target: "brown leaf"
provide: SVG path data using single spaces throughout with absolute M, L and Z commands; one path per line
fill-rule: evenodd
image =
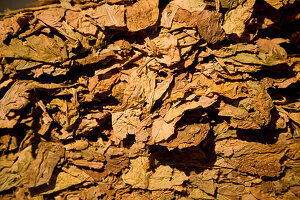
M 237 169 L 243 172 L 259 175 L 261 177 L 278 177 L 281 173 L 283 169 L 281 165 L 280 161 L 283 155 L 281 154 L 254 154 L 252 155 L 247 155 L 241 158 L 237 167 Z
M 89 19 L 90 18 L 84 17 L 82 13 L 73 11 L 71 10 L 67 10 L 66 13 L 65 18 L 67 23 L 75 29 L 84 34 L 96 35 L 96 33 L 98 29 Z
M 210 125 L 208 123 L 206 124 L 195 124 L 189 125 L 177 131 L 176 138 L 164 143 L 160 143 L 160 145 L 165 146 L 167 146 L 169 150 L 171 150 L 177 148 L 181 149 L 199 145 L 206 137 L 210 129 Z
M 240 4 L 234 9 L 228 11 L 225 15 L 225 16 L 222 28 L 223 28 L 226 34 L 235 34 L 239 37 L 241 37 L 245 30 L 246 25 L 245 25 L 248 20 L 249 20 L 251 16 L 253 11 L 253 7 L 255 2 L 255 0 L 251 0 L 247 1 L 243 2 L 245 3 Z
M 214 11 L 213 11 L 204 10 L 199 13 L 194 13 L 193 12 L 192 17 L 194 21 L 190 22 L 191 23 L 195 23 L 202 38 L 208 42 L 213 44 L 219 41 L 222 41 L 225 37 L 225 33 L 223 29 L 221 27 L 221 14 Z
M 39 146 L 36 159 L 32 161 L 30 167 L 27 169 L 30 171 L 30 175 L 28 178 L 30 188 L 40 186 L 44 184 L 48 184 L 52 175 L 53 172 L 60 159 L 64 157 L 64 153 L 65 151 L 62 145 L 58 143 L 40 142 Z
M 122 5 L 110 5 L 105 3 L 105 4 L 102 5 L 97 7 L 94 9 L 90 8 L 83 12 L 95 20 L 100 26 L 105 27 L 124 27 L 126 26 L 125 21 L 125 7 Z
M 119 140 L 122 140 L 126 138 L 128 134 L 136 135 L 136 128 L 140 122 L 139 115 L 140 115 L 140 111 L 138 110 L 126 109 L 128 110 L 117 112 L 113 112 L 112 115 L 112 121 L 113 133 L 112 133 L 116 138 L 116 140 L 117 144 Z
M 44 10 L 35 12 L 34 14 L 36 18 L 40 20 L 46 24 L 52 27 L 60 26 L 59 25 L 60 21 L 61 21 L 65 14 L 65 9 L 61 8 L 51 8 Z
M 154 121 L 152 125 L 151 137 L 151 141 L 155 143 L 160 142 L 164 140 L 166 140 L 174 134 L 174 130 L 176 121 L 175 119 L 173 122 L 168 123 L 162 118 L 161 118 L 154 120 Z
M 158 1 L 159 0 L 140 0 L 130 6 L 126 7 L 126 15 L 127 27 L 129 31 L 134 32 L 145 29 L 156 24 L 159 16 Z
M 4 40 L 10 35 L 15 36 L 27 23 L 27 19 L 25 16 L 19 15 L 21 16 L 16 16 L 9 18 L 7 18 L 2 21 L 0 21 L 0 40 Z

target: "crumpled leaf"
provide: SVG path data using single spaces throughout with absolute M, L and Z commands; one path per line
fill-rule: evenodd
M 206 5 L 203 0 L 174 0 L 169 4 L 174 5 L 175 5 L 183 9 L 187 10 L 191 12 L 203 11 L 204 10 Z
M 154 101 L 156 101 L 160 99 L 168 89 L 170 86 L 173 80 L 173 76 L 171 75 L 162 82 L 161 83 L 157 83 L 157 85 L 155 89 L 154 95 L 153 99 L 154 97 Z
M 26 38 L 26 41 L 23 41 L 16 38 L 13 38 L 8 45 L 4 44 L 5 43 L 0 42 L 0 57 L 18 58 L 28 60 L 45 62 L 52 63 L 61 62 L 65 61 L 68 57 L 65 46 L 63 40 L 59 37 L 55 35 L 53 39 L 43 34 L 38 36 L 34 35 Z
M 126 26 L 124 17 L 125 13 L 125 7 L 122 5 L 110 5 L 105 3 L 105 4 L 102 5 L 97 7 L 94 9 L 90 8 L 83 12 L 95 20 L 100 26 L 105 27 L 124 27 Z
M 91 168 L 89 169 L 94 169 L 98 170 L 103 168 L 104 164 L 100 162 L 96 162 L 83 160 L 73 160 L 70 162 L 76 166 L 81 167 Z
M 227 47 L 223 47 L 217 50 L 213 50 L 211 53 L 218 57 L 227 57 L 232 56 L 238 54 L 242 52 L 251 52 L 255 53 L 257 50 L 257 46 L 256 46 L 252 44 L 243 44 L 240 43 L 236 44 L 231 44 L 231 45 Z
M 247 155 L 241 158 L 238 165 L 237 169 L 243 172 L 254 174 L 256 174 L 262 177 L 264 176 L 267 177 L 278 177 L 282 171 L 283 169 L 280 163 L 280 161 L 283 155 L 281 154 L 258 154 L 254 155 Z
M 178 9 L 175 16 L 174 15 L 174 20 L 172 26 L 172 30 L 184 27 L 197 27 L 199 33 L 204 40 L 205 40 L 209 43 L 213 43 L 213 44 L 224 39 L 225 35 L 224 31 L 221 27 L 221 14 L 214 11 L 205 10 L 197 12 L 190 12 L 186 10 L 184 10 Z
M 30 93 L 27 91 L 40 88 L 41 89 L 53 89 L 65 87 L 64 85 L 58 84 L 50 83 L 52 84 L 42 84 L 38 82 L 29 80 L 17 80 L 5 94 L 1 100 L 0 103 L 0 119 L 4 119 L 7 114 L 14 110 L 18 110 L 24 108 L 30 101 L 29 97 Z
M 159 16 L 159 12 L 158 5 L 159 1 L 157 0 L 140 0 L 130 6 L 126 7 L 126 17 L 127 27 L 129 31 L 134 32 L 142 30 L 147 28 L 156 24 Z
M 136 128 L 140 122 L 139 116 L 141 111 L 137 110 L 128 109 L 124 111 L 116 112 L 112 113 L 112 119 L 113 135 L 117 138 L 117 142 L 118 140 L 122 140 L 126 138 L 128 134 L 135 135 L 136 133 Z
M 88 148 L 89 144 L 87 140 L 76 140 L 75 142 L 71 143 L 65 145 L 64 148 L 67 150 L 79 150 L 77 151 L 83 150 L 87 148 Z
M 190 181 L 194 184 L 200 189 L 206 192 L 207 194 L 214 195 L 216 190 L 216 185 L 218 185 L 214 182 L 213 178 L 215 178 L 217 177 L 215 173 L 215 177 L 208 177 L 211 176 L 211 175 L 205 172 L 197 174 L 198 173 L 193 173 L 191 177 L 190 176 Z
M 263 0 L 266 2 L 270 5 L 276 9 L 278 9 L 282 7 L 287 5 L 288 4 L 292 4 L 296 1 L 294 0 L 287 0 L 283 1 L 277 0 Z
M 137 188 L 153 190 L 168 189 L 169 189 L 175 186 L 180 185 L 184 182 L 183 181 L 187 180 L 189 178 L 183 173 L 185 172 L 181 172 L 178 170 L 173 170 L 171 167 L 167 166 L 159 166 L 159 167 L 155 169 L 154 173 L 152 173 L 148 170 L 149 166 L 149 162 L 148 158 L 143 157 L 139 157 L 131 160 L 131 163 L 129 171 L 127 173 L 123 174 L 123 179 L 125 183 L 132 185 L 133 188 Z
M 60 28 L 60 22 L 64 16 L 65 14 L 65 9 L 61 8 L 49 8 L 51 9 L 42 10 L 34 13 L 35 17 L 51 27 Z
M 81 134 L 83 135 L 93 131 L 96 128 L 102 125 L 103 125 L 110 115 L 109 113 L 105 112 L 103 113 L 99 112 L 97 113 L 91 113 L 87 115 L 82 118 L 80 123 L 77 129 L 76 128 L 76 133 L 77 135 Z
M 224 21 L 222 27 L 224 30 L 226 34 L 235 34 L 239 37 L 241 37 L 244 32 L 246 27 L 245 23 L 249 20 L 252 14 L 254 5 L 256 0 L 248 0 L 243 3 L 239 5 L 234 9 L 227 12 L 225 15 Z
M 177 120 L 174 121 L 170 123 L 167 123 L 163 118 L 159 118 L 159 119 L 154 120 L 153 124 L 152 124 L 151 137 L 154 143 L 155 142 L 159 142 L 167 139 L 174 134 L 175 124 Z
M 59 108 L 60 112 L 56 112 L 56 113 L 52 115 L 53 119 L 62 126 L 64 130 L 71 130 L 74 124 L 75 124 L 79 117 L 78 107 L 71 102 L 59 99 L 54 99 L 50 102 L 49 107 L 51 109 Z
M 147 157 L 138 157 L 134 159 L 131 159 L 130 162 L 130 167 L 127 173 L 124 173 L 122 176 L 123 181 L 128 184 L 135 188 L 147 189 L 149 184 L 148 176 L 152 173 L 150 172 L 148 172 L 149 164 L 149 158 Z
M 191 23 L 195 23 L 202 38 L 208 42 L 213 44 L 219 41 L 221 41 L 225 38 L 225 34 L 223 29 L 221 27 L 221 14 L 214 11 L 202 10 L 201 12 L 194 14 L 194 12 L 192 16 L 194 19 L 196 21 Z
M 67 167 L 63 167 L 61 172 L 59 172 L 56 176 L 56 181 L 54 182 L 50 182 L 50 186 L 46 187 L 44 192 L 40 193 L 43 194 L 51 194 L 68 188 L 72 186 L 77 185 L 83 182 L 87 181 L 92 180 L 87 174 L 78 168 L 72 165 L 71 165 Z
M 248 96 L 247 92 L 247 88 L 246 84 L 241 83 L 237 82 L 228 82 L 217 84 L 211 79 L 202 74 L 194 74 L 193 79 L 193 80 L 188 86 L 194 88 L 192 87 L 196 87 L 194 93 L 198 95 L 206 95 L 212 93 L 216 93 L 222 96 L 229 97 L 227 98 L 234 99 Z
M 67 23 L 75 29 L 84 34 L 96 35 L 97 30 L 98 30 L 97 26 L 94 25 L 89 18 L 85 17 L 82 13 L 73 11 L 71 10 L 67 10 L 66 13 L 65 18 Z
M 216 95 L 215 95 L 211 98 L 204 96 L 199 97 L 199 99 L 194 101 L 188 102 L 178 106 L 179 107 L 173 107 L 168 111 L 164 117 L 164 120 L 168 123 L 172 121 L 176 118 L 182 116 L 184 113 L 185 112 L 189 110 L 192 110 L 200 108 L 206 108 L 210 106 L 217 101 L 218 96 Z
M 183 185 L 181 184 L 188 179 L 184 172 L 174 169 L 173 169 L 169 166 L 164 166 L 162 165 L 157 168 L 156 168 L 154 173 L 149 177 L 149 182 L 148 189 L 151 190 L 156 190 L 169 189 L 175 186 Z
M 2 21 L 0 21 L 0 40 L 4 40 L 10 35 L 15 36 L 27 23 L 27 18 L 21 14 L 10 18 L 7 18 Z
M 191 190 L 189 197 L 195 199 L 214 199 L 214 197 L 207 194 L 201 190 L 197 188 L 195 188 Z
M 189 125 L 183 128 L 178 129 L 176 138 L 164 143 L 160 143 L 160 145 L 165 146 L 170 150 L 177 148 L 182 149 L 190 147 L 199 145 L 206 137 L 210 129 L 210 125 L 208 124 L 191 124 L 193 125 Z
M 258 129 L 269 124 L 271 120 L 271 116 L 270 112 L 274 106 L 271 98 L 267 92 L 261 86 L 254 82 L 247 82 L 251 89 L 250 97 L 240 101 L 239 106 L 237 107 L 231 105 L 221 104 L 219 115 L 222 116 L 228 116 L 232 117 L 231 120 L 231 126 L 236 128 L 247 129 Z M 252 112 L 249 110 L 253 109 Z
M 14 128 L 16 126 L 19 121 L 20 116 L 17 116 L 11 119 L 5 116 L 4 118 L 0 119 L 0 128 L 9 128 L 7 129 Z
M 163 9 L 165 10 L 163 10 L 161 15 L 162 15 L 160 23 L 160 26 L 167 28 L 171 28 L 173 20 L 174 17 L 178 9 L 178 7 L 176 6 L 171 5 L 173 4 L 169 4 Z
M 49 184 L 50 179 L 52 176 L 54 170 L 60 159 L 64 157 L 64 150 L 63 146 L 57 143 L 40 142 L 37 154 L 37 157 L 31 163 L 28 169 L 30 172 L 30 176 L 28 177 L 29 183 L 29 187 L 35 187 L 40 186 L 44 184 Z
M 127 86 L 123 93 L 122 106 L 123 108 L 127 107 L 128 108 L 134 108 L 145 107 L 143 108 L 145 112 L 149 112 L 154 104 L 154 93 L 156 82 L 156 74 L 151 70 L 147 71 L 146 74 L 139 74 L 141 70 L 137 69 L 130 74 L 130 75 Z M 140 69 L 143 70 L 147 70 L 145 69 Z M 146 103 L 146 105 L 143 104 Z
M 168 64 L 166 65 L 170 66 L 177 63 L 181 60 L 180 53 L 178 46 L 177 38 L 171 34 L 167 33 L 162 33 L 164 34 L 161 34 L 157 37 L 153 39 L 153 43 L 154 42 L 156 47 L 155 52 L 156 50 L 155 54 L 159 55 L 159 58 L 156 58 L 157 61 L 163 63 Z
M 32 146 L 29 146 L 17 154 L 17 158 L 16 158 L 15 162 L 13 162 L 8 166 L 1 166 L 5 164 L 2 160 L 0 163 L 0 170 L 1 168 L 0 175 L 0 184 L 1 182 L 0 190 L 1 192 L 7 190 L 12 189 L 10 188 L 16 187 L 21 183 L 25 176 L 30 176 L 30 172 L 27 171 L 30 164 L 33 160 L 32 153 Z

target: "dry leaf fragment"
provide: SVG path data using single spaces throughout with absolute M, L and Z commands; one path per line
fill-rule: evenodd
M 148 157 L 138 157 L 134 159 L 131 159 L 130 162 L 130 167 L 127 173 L 124 173 L 122 176 L 123 181 L 128 184 L 135 188 L 147 189 L 149 184 L 148 176 L 152 173 L 147 171 L 150 166 L 149 159 Z
M 276 56 L 279 60 L 288 58 L 287 57 L 287 54 L 284 48 L 282 48 L 279 44 L 283 42 L 285 42 L 285 40 L 280 38 L 276 38 L 271 40 L 269 39 L 265 39 L 259 38 L 261 39 L 256 40 L 256 45 L 263 51 L 269 52 L 268 53 L 268 54 Z
M 215 81 L 202 74 L 194 74 L 193 79 L 191 83 L 189 83 L 187 87 L 192 88 L 196 87 L 195 88 L 194 93 L 198 95 L 206 95 L 212 93 L 216 93 L 219 95 L 227 97 L 231 99 L 235 99 L 248 96 L 247 89 L 247 85 L 243 83 L 237 82 L 229 82 L 229 81 L 224 83 L 216 84 Z
M 197 100 L 185 103 L 182 104 L 177 107 L 177 106 L 171 108 L 164 117 L 165 122 L 169 123 L 170 122 L 174 120 L 174 119 L 183 115 L 185 111 L 192 110 L 200 108 L 206 108 L 210 106 L 217 101 L 218 96 L 216 95 L 214 95 L 214 96 L 210 98 L 211 97 L 202 96 Z
M 160 99 L 168 89 L 173 81 L 173 77 L 172 75 L 168 77 L 165 80 L 160 83 L 157 83 L 157 85 L 155 89 L 154 96 L 154 101 L 156 101 Z
M 14 110 L 18 110 L 24 108 L 30 101 L 29 97 L 30 93 L 28 92 L 29 90 L 38 89 L 54 89 L 59 88 L 66 87 L 65 85 L 50 83 L 52 84 L 42 84 L 38 82 L 29 80 L 17 80 L 5 94 L 1 100 L 0 101 L 0 118 L 4 119 L 6 115 L 10 112 Z
M 204 10 L 198 13 L 192 13 L 192 17 L 195 18 L 189 23 L 195 24 L 197 27 L 198 31 L 203 39 L 207 41 L 208 43 L 212 43 L 213 44 L 219 41 L 222 41 L 225 37 L 225 33 L 223 29 L 221 27 L 221 14 L 215 11 Z
M 220 109 L 219 116 L 228 116 L 232 117 L 231 120 L 231 126 L 242 129 L 259 129 L 269 124 L 271 120 L 271 115 L 270 111 L 274 108 L 273 102 L 271 98 L 267 92 L 264 87 L 257 82 L 252 81 L 248 81 L 247 84 L 249 88 L 249 98 L 241 100 L 238 107 L 231 105 L 221 104 Z M 253 109 L 253 111 L 250 110 Z
M 241 37 L 245 30 L 246 24 L 245 26 L 246 23 L 250 18 L 252 14 L 254 5 L 256 0 L 248 0 L 243 3 L 239 5 L 234 9 L 229 11 L 225 14 L 224 22 L 222 27 L 225 31 L 226 34 L 235 34 L 239 37 Z
M 282 7 L 287 5 L 288 4 L 292 4 L 296 1 L 294 0 L 283 0 L 285 1 L 277 0 L 263 0 L 266 2 L 270 5 L 276 9 L 280 9 Z
M 95 162 L 83 160 L 71 160 L 70 162 L 76 166 L 81 167 L 85 167 L 87 168 L 94 169 L 98 170 L 103 168 L 104 164 L 100 162 Z
M 13 118 L 9 118 L 6 116 L 3 118 L 0 117 L 0 128 L 6 129 L 10 129 L 15 127 L 18 123 L 20 118 L 20 116 L 14 116 Z M 0 104 L 1 106 L 1 102 Z
M 32 156 L 32 146 L 29 146 L 23 150 L 16 155 L 17 159 L 13 162 L 12 162 L 10 166 L 5 166 L 5 161 L 4 163 L 1 159 L 0 166 L 0 170 L 1 168 L 0 175 L 0 192 L 11 189 L 12 187 L 16 187 L 21 184 L 22 180 L 28 175 L 29 177 L 31 172 L 27 171 L 30 164 L 34 159 Z
M 156 143 L 161 141 L 166 140 L 171 136 L 174 134 L 175 125 L 177 120 L 175 120 L 172 122 L 167 123 L 163 118 L 159 118 L 155 120 L 154 121 L 152 125 L 151 136 L 151 140 Z
M 125 156 L 120 156 L 116 157 L 110 157 L 112 158 L 107 157 L 106 159 L 106 163 L 104 169 L 105 172 L 104 173 L 108 174 L 112 174 L 116 175 L 120 172 L 126 167 L 128 167 L 129 163 L 129 159 Z
M 155 171 L 149 178 L 149 184 L 148 189 L 151 190 L 158 190 L 169 189 L 176 186 L 182 185 L 183 182 L 188 179 L 184 172 L 175 169 L 173 170 L 170 166 L 166 166 L 160 165 L 159 167 L 155 169 Z
M 90 54 L 86 57 L 75 60 L 80 64 L 83 65 L 87 65 L 96 64 L 100 62 L 108 61 L 114 58 L 115 58 L 116 54 L 112 51 L 109 51 L 105 53 L 100 55 L 96 55 Z
M 34 13 L 35 17 L 43 22 L 48 25 L 52 27 L 56 28 L 60 26 L 60 22 L 64 16 L 65 14 L 65 9 L 61 8 L 49 8 L 49 9 L 38 11 Z
M 203 0 L 172 0 L 170 3 L 170 5 L 176 5 L 176 6 L 181 8 L 182 9 L 188 10 L 190 12 L 197 12 L 197 11 L 199 12 L 204 10 L 206 6 L 206 5 Z
M 152 70 L 147 70 L 143 64 L 140 69 L 133 69 L 133 72 L 131 72 L 126 89 L 124 90 L 122 102 L 122 108 L 143 108 L 146 113 L 150 112 L 151 109 L 154 104 L 154 97 L 156 81 L 156 73 Z M 143 73 L 139 72 L 141 71 L 145 73 Z
M 125 21 L 125 7 L 122 5 L 110 5 L 106 3 L 102 5 L 95 8 L 96 9 L 90 8 L 83 12 L 84 13 L 94 19 L 100 26 L 104 27 L 108 27 L 113 28 L 113 27 L 117 28 L 124 27 L 126 26 Z
M 79 118 L 79 114 L 78 107 L 71 102 L 70 102 L 56 98 L 57 99 L 54 99 L 50 102 L 49 107 L 52 109 L 58 108 L 60 112 L 56 112 L 52 114 L 53 119 L 63 127 L 63 129 L 67 131 L 71 130 L 78 119 Z
M 159 56 L 155 59 L 159 62 L 162 63 L 167 64 L 167 66 L 170 66 L 177 63 L 181 60 L 180 52 L 178 48 L 178 42 L 176 37 L 169 33 L 162 33 L 151 41 L 155 43 L 155 48 L 154 55 L 155 55 Z
M 177 131 L 177 135 L 176 138 L 164 143 L 160 143 L 160 145 L 165 146 L 170 150 L 177 148 L 182 149 L 190 147 L 199 145 L 206 137 L 210 129 L 210 125 L 208 123 L 206 124 L 196 124 L 188 125 L 181 129 L 180 127 Z
M 138 0 L 137 2 L 130 6 L 126 7 L 126 15 L 127 27 L 129 31 L 134 32 L 145 29 L 156 24 L 159 16 L 159 10 L 158 5 L 159 1 L 157 0 Z
M 283 169 L 281 165 L 280 161 L 283 155 L 281 154 L 257 154 L 253 155 L 246 155 L 241 158 L 237 167 L 237 169 L 243 172 L 245 172 L 258 175 L 262 177 L 278 177 L 281 173 Z
M 190 193 L 189 197 L 195 199 L 215 199 L 214 197 L 209 195 L 200 189 L 196 188 L 193 188 Z
M 67 50 L 66 52 L 66 47 L 62 39 L 55 35 L 53 39 L 43 34 L 41 34 L 38 36 L 34 35 L 27 37 L 25 41 L 20 40 L 16 38 L 13 38 L 8 45 L 4 44 L 5 43 L 0 42 L 0 56 L 3 57 L 16 58 L 28 60 L 45 62 L 52 63 L 61 62 L 65 61 L 68 57 Z
M 126 109 L 128 110 L 117 112 L 113 112 L 112 115 L 112 121 L 113 133 L 112 133 L 118 140 L 122 140 L 126 138 L 128 134 L 136 135 L 136 128 L 140 122 L 139 116 L 140 114 L 140 110 Z
M 98 29 L 87 17 L 83 16 L 83 14 L 79 12 L 76 12 L 71 10 L 67 10 L 66 12 L 65 19 L 67 23 L 75 29 L 79 31 L 80 33 L 93 35 L 95 36 Z
M 4 40 L 10 35 L 15 36 L 27 23 L 27 18 L 21 14 L 10 18 L 7 18 L 2 21 L 0 21 L 0 40 Z
M 41 194 L 51 194 L 68 188 L 72 186 L 77 185 L 86 181 L 92 181 L 92 179 L 86 173 L 75 166 L 74 165 L 70 165 L 70 166 L 62 168 L 62 171 L 59 171 L 57 175 L 56 173 L 56 178 L 55 183 L 50 183 L 50 185 L 44 189 L 46 190 L 40 193 Z
M 174 6 L 170 4 L 168 4 L 164 9 L 162 12 L 162 16 L 160 21 L 160 25 L 163 27 L 167 28 L 171 28 L 173 20 L 174 17 L 178 9 L 178 7 L 176 6 Z
M 28 169 L 30 173 L 30 175 L 28 178 L 29 183 L 29 187 L 36 187 L 40 186 L 44 184 L 49 184 L 50 178 L 51 178 L 55 168 L 61 158 L 65 157 L 64 156 L 65 151 L 62 145 L 58 143 L 42 142 L 41 142 L 38 149 L 37 156 L 34 161 L 32 161 L 29 168 Z

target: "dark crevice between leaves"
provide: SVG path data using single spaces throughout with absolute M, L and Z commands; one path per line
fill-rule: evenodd
M 216 154 L 214 149 L 215 145 L 214 138 L 212 131 L 210 131 L 205 139 L 199 145 L 182 149 L 177 148 L 173 150 L 169 151 L 166 147 L 155 145 L 149 147 L 150 154 L 150 160 L 152 171 L 157 167 L 155 166 L 164 165 L 168 165 L 177 169 L 181 171 L 185 172 L 185 174 L 189 176 L 192 171 L 199 173 L 207 169 L 212 167 L 216 161 Z

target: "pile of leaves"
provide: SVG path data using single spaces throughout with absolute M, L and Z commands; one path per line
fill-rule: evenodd
M 244 200 L 267 199 L 300 199 L 300 193 L 300 104 L 299 97 L 300 61 L 299 2 L 294 0 L 167 0 L 40 0 L 36 7 L 7 12 L 1 15 L 0 30 L 0 199 L 87 199 L 167 199 L 191 200 L 196 199 Z

